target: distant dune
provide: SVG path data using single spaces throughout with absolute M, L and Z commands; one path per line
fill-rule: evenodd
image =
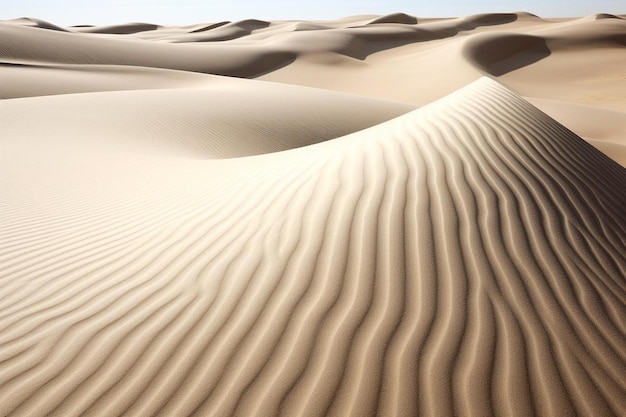
M 461 18 L 425 19 L 398 12 L 387 16 L 356 16 L 330 21 L 266 21 L 254 19 L 173 27 L 147 23 L 62 28 L 34 18 L 0 21 L 0 290 L 0 415 L 12 416 L 275 416 L 524 416 L 626 416 L 626 127 L 626 19 L 603 13 L 578 19 L 543 19 L 527 13 L 485 14 Z

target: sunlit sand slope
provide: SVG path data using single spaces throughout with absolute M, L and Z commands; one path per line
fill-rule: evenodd
M 623 415 L 626 408 L 626 170 L 497 82 L 485 77 L 447 97 L 389 122 L 334 140 L 283 152 L 226 160 L 202 160 L 131 148 L 65 146 L 20 140 L 20 125 L 0 138 L 3 149 L 0 212 L 0 414 L 17 416 L 134 415 L 366 416 L 449 415 Z
M 66 158 L 65 151 L 69 149 L 91 152 L 98 150 L 116 153 L 127 152 L 134 156 L 155 153 L 169 159 L 179 155 L 201 159 L 236 157 L 286 150 L 336 138 L 377 124 L 413 110 L 414 106 L 323 90 L 257 81 L 203 75 L 207 79 L 195 88 L 164 88 L 160 85 L 145 91 L 120 91 L 79 94 L 67 94 L 0 101 L 0 124 L 3 134 L 20 138 L 11 141 L 11 146 L 27 146 L 61 153 L 60 158 Z

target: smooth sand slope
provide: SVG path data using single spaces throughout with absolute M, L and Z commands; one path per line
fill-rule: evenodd
M 71 94 L 0 101 L 0 122 L 6 132 L 19 131 L 19 146 L 30 145 L 63 153 L 68 149 L 107 149 L 118 153 L 129 149 L 143 153 L 155 152 L 170 157 L 181 155 L 205 159 L 245 156 L 294 148 L 331 139 L 374 125 L 410 111 L 415 106 L 303 87 L 237 79 L 207 80 L 197 88 L 150 89 L 139 91 L 118 91 L 93 94 Z
M 552 22 L 524 13 L 482 15 L 456 19 L 421 19 L 400 13 L 387 16 L 360 16 L 324 22 L 251 20 L 168 27 L 144 23 L 63 28 L 34 18 L 0 22 L 0 76 L 11 80 L 0 87 L 0 202 L 0 416 L 186 416 L 354 416 L 625 415 L 626 406 L 626 170 L 614 159 L 624 158 L 624 114 L 615 95 L 597 105 L 572 100 L 576 92 L 600 92 L 605 84 L 590 81 L 578 91 L 571 85 L 577 73 L 581 84 L 592 71 L 575 52 L 599 59 L 598 78 L 618 69 L 621 18 L 601 15 Z M 555 81 L 528 100 L 512 90 L 528 95 L 539 67 L 547 77 L 567 62 L 574 66 L 567 83 Z

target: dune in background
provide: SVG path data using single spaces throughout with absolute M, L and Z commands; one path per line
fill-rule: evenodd
M 0 415 L 23 416 L 133 415 L 282 416 L 622 415 L 626 414 L 626 71 L 626 19 L 600 14 L 579 19 L 544 19 L 525 13 L 489 14 L 450 19 L 425 19 L 399 13 L 386 16 L 358 16 L 330 21 L 239 21 L 171 27 L 147 23 L 66 27 L 28 17 L 0 23 L 0 286 Z

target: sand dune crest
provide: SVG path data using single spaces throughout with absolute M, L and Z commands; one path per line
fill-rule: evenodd
M 369 22 L 369 24 L 395 23 L 400 24 L 407 24 L 411 25 L 419 23 L 416 17 L 408 15 L 404 13 L 395 13 L 376 18 Z
M 27 17 L 22 17 L 24 18 L 20 18 L 7 21 L 6 22 L 20 25 L 25 26 L 37 28 L 65 32 L 68 30 L 63 28 L 46 21 L 40 19 Z

